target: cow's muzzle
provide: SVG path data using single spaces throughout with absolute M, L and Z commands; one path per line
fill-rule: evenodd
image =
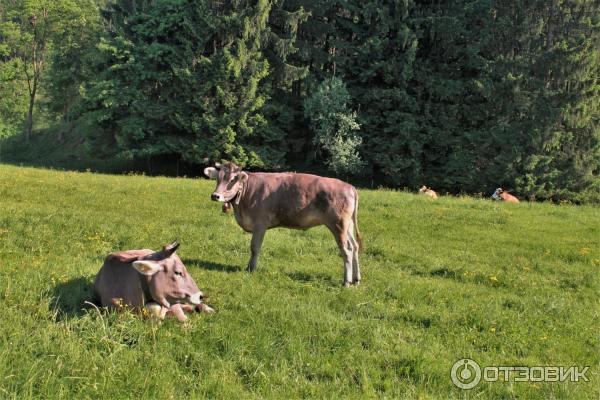
M 214 192 L 211 196 L 211 200 L 216 201 L 224 202 L 224 196 L 218 193 Z
M 191 304 L 196 305 L 200 305 L 202 302 L 204 298 L 204 296 L 203 292 L 199 291 L 198 292 L 192 295 L 188 295 L 187 301 Z

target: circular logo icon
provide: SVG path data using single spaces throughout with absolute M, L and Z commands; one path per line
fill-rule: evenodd
M 458 387 L 465 390 L 471 389 L 479 383 L 481 379 L 481 370 L 479 365 L 473 360 L 465 358 L 457 361 L 452 367 L 451 372 L 451 379 L 453 384 Z

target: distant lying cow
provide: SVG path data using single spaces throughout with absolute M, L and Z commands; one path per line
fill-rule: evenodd
M 425 186 L 422 186 L 419 190 L 419 194 L 427 196 L 433 199 L 437 199 L 438 197 L 437 193 L 431 189 Z
M 215 311 L 202 302 L 204 296 L 176 253 L 179 243 L 173 242 L 157 252 L 148 249 L 123 251 L 109 254 L 96 277 L 94 284 L 94 296 L 100 306 L 116 309 L 128 307 L 139 313 L 145 307 L 147 311 L 162 318 L 168 313 L 172 313 L 181 321 L 188 319 L 183 312 L 202 311 L 209 313 Z
M 209 167 L 204 170 L 205 175 L 217 181 L 216 189 L 211 196 L 211 200 L 232 204 L 236 221 L 247 232 L 252 232 L 251 249 L 251 257 L 246 271 L 252 272 L 256 269 L 258 257 L 266 230 L 277 227 L 284 227 L 304 230 L 319 225 L 325 225 L 333 233 L 344 260 L 344 286 L 360 283 L 361 277 L 358 256 L 358 251 L 361 246 L 361 238 L 357 223 L 358 191 L 351 185 L 336 179 L 320 177 L 315 175 L 291 173 L 255 173 L 245 172 L 234 163 L 227 163 L 222 166 L 216 163 L 216 168 Z
M 505 191 L 501 188 L 497 188 L 493 194 L 492 197 L 493 199 L 508 202 L 514 203 L 518 203 L 520 202 L 516 197 Z

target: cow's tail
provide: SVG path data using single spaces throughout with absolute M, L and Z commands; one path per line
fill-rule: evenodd
M 362 237 L 359 230 L 357 219 L 358 208 L 359 202 L 359 197 L 358 192 L 355 188 L 355 204 L 353 213 L 352 217 L 353 221 L 353 223 L 356 235 L 356 240 L 358 244 L 358 248 L 359 250 L 363 250 L 364 246 L 363 245 Z

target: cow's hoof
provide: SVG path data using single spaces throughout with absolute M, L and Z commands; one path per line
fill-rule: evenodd
M 215 311 L 213 308 L 205 304 L 199 304 L 201 305 L 197 305 L 194 307 L 194 311 L 198 312 L 202 312 L 210 314 L 214 313 Z
M 351 283 L 349 282 L 344 282 L 343 285 L 343 287 L 347 288 L 351 286 Z
M 202 307 L 201 311 L 208 314 L 212 314 L 216 312 L 215 311 L 212 307 L 203 304 Z
M 353 284 L 355 286 L 359 286 L 360 284 L 360 280 L 356 280 L 358 281 L 354 281 Z
M 256 267 L 249 266 L 246 268 L 246 272 L 251 273 L 255 271 L 256 269 Z

